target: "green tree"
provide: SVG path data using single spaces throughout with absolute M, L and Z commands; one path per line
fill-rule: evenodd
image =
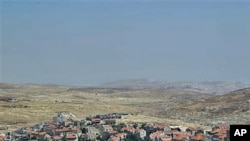
M 31 139 L 32 140 L 36 140 L 37 139 L 36 136 L 32 136 Z
M 49 141 L 48 137 L 46 137 L 41 140 L 43 141 Z
M 65 134 L 62 138 L 62 141 L 66 141 L 66 136 Z
M 101 136 L 99 134 L 96 138 L 97 140 L 101 140 Z
M 83 128 L 81 129 L 82 133 L 86 134 L 87 133 L 87 129 L 85 128 Z
M 78 141 L 84 141 L 84 139 L 81 134 L 78 138 Z
M 148 135 L 144 137 L 144 141 L 152 141 Z
M 127 135 L 127 137 L 126 141 L 138 141 L 139 140 L 136 135 L 130 133 L 130 134 Z
M 132 126 L 136 129 L 138 126 L 139 125 L 135 124 Z
M 144 129 L 146 125 L 146 123 L 143 123 L 141 126 L 142 129 Z

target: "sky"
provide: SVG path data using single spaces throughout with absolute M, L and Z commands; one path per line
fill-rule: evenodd
M 144 1 L 106 0 L 93 1 L 75 0 L 71 1 L 61 0 L 2 0 L 0 4 L 1 13 L 0 68 L 0 82 L 75 85 L 98 85 L 107 82 L 126 79 L 138 79 L 142 78 L 169 81 L 220 81 L 245 82 L 250 83 L 250 1 L 229 1 L 223 0 L 219 2 L 204 0 L 200 2 L 194 0 L 184 1 L 156 1 Z

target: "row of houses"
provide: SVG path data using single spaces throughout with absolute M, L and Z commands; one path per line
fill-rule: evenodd
M 197 128 L 178 126 L 173 126 L 165 124 L 153 123 L 122 122 L 117 123 L 117 119 L 127 114 L 116 113 L 104 115 L 89 116 L 81 120 L 77 120 L 73 114 L 64 112 L 60 112 L 55 116 L 51 122 L 40 123 L 33 126 L 25 128 L 21 128 L 11 133 L 8 133 L 4 135 L 0 135 L 0 141 L 137 141 L 180 141 L 229 141 L 229 126 L 224 124 L 216 126 L 209 131 L 203 129 L 198 127 Z

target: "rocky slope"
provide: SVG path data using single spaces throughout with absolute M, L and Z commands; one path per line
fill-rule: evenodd
M 187 102 L 182 102 L 178 104 L 175 108 L 170 109 L 166 111 L 172 118 L 176 118 L 181 119 L 187 121 L 197 122 L 205 124 L 212 124 L 216 122 L 226 122 L 230 124 L 240 124 L 238 123 L 246 124 L 250 124 L 250 88 L 244 88 L 246 89 L 242 89 L 231 92 L 227 94 L 196 100 L 191 100 Z

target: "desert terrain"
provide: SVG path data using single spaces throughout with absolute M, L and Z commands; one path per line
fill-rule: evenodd
M 220 122 L 250 124 L 250 89 L 246 88 L 238 90 L 222 95 L 214 95 L 189 91 L 157 89 L 149 88 L 151 89 L 107 88 L 63 86 L 52 85 L 20 84 L 0 83 L 0 126 L 4 132 L 4 127 L 11 129 L 27 126 L 46 121 L 51 121 L 52 117 L 58 112 L 64 111 L 72 113 L 79 119 L 83 119 L 87 116 L 91 115 L 112 113 L 119 112 L 126 112 L 131 114 L 126 120 L 145 122 L 160 122 L 190 126 L 200 126 L 206 128 L 210 127 Z

